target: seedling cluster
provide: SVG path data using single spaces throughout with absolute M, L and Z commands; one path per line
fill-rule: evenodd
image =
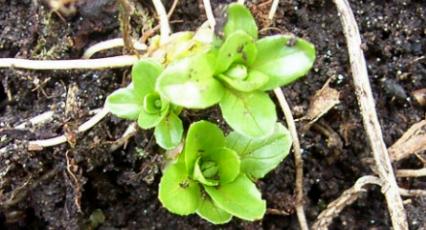
M 181 32 L 172 35 L 166 44 L 159 44 L 159 40 L 154 38 L 150 44 L 159 48 L 146 58 L 135 64 L 132 69 L 132 82 L 128 87 L 117 90 L 106 99 L 106 106 L 112 113 L 121 118 L 137 121 L 138 125 L 144 129 L 154 128 L 154 134 L 158 145 L 167 150 L 174 149 L 182 142 L 184 131 L 179 115 L 182 109 L 203 109 L 219 104 L 224 120 L 234 131 L 225 137 L 221 129 L 214 124 L 206 121 L 201 121 L 191 124 L 186 135 L 183 151 L 178 156 L 175 162 L 170 163 L 165 170 L 159 186 L 159 198 L 165 208 L 174 213 L 181 215 L 196 213 L 203 218 L 215 224 L 227 223 L 234 216 L 247 220 L 254 220 L 262 218 L 266 209 L 266 205 L 254 183 L 276 167 L 288 154 L 291 144 L 291 139 L 287 129 L 278 123 L 274 104 L 267 91 L 290 83 L 306 74 L 312 66 L 315 58 L 315 49 L 312 44 L 302 39 L 284 35 L 269 36 L 259 39 L 257 26 L 248 8 L 236 3 L 228 6 L 226 23 L 221 34 L 214 34 L 211 29 L 202 27 L 196 32 Z

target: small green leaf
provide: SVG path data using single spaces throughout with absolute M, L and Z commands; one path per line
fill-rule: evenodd
M 143 106 L 144 110 L 148 113 L 152 113 L 153 114 L 158 113 L 167 108 L 162 104 L 166 104 L 168 102 L 163 101 L 158 93 L 148 93 L 144 98 L 144 104 Z
M 256 57 L 257 49 L 253 38 L 243 31 L 236 31 L 226 38 L 225 42 L 223 44 L 220 48 L 216 59 L 215 72 L 217 74 L 222 73 L 229 69 L 233 63 L 252 64 Z
M 195 163 L 193 176 L 194 180 L 196 180 L 200 182 L 202 184 L 208 186 L 217 186 L 219 183 L 219 181 L 214 179 L 212 179 L 211 180 L 210 175 L 205 175 L 205 173 L 203 169 L 200 168 L 203 167 L 199 164 L 203 164 L 201 161 L 201 157 L 199 157 L 196 161 Z M 215 166 L 217 172 L 217 166 Z
M 185 165 L 182 163 L 175 163 L 168 166 L 164 172 L 159 185 L 159 199 L 163 206 L 171 212 L 180 215 L 188 215 L 194 213 L 198 208 L 201 201 L 201 192 L 199 184 L 191 180 L 188 176 L 186 172 Z
M 236 31 L 241 30 L 245 31 L 248 34 L 255 39 L 257 39 L 258 33 L 258 29 L 255 21 L 251 13 L 244 5 L 237 3 L 233 3 L 228 6 L 227 15 L 227 21 L 224 28 L 224 34 L 226 38 Z
M 164 149 L 168 150 L 172 149 L 176 147 L 181 143 L 183 132 L 183 125 L 181 120 L 177 115 L 172 112 L 171 112 L 166 116 L 165 116 L 159 124 L 155 127 L 154 134 L 157 143 Z
M 192 123 L 188 130 L 186 139 L 184 153 L 185 151 L 185 161 L 188 173 L 192 173 L 194 169 L 194 165 L 198 157 L 203 156 L 208 152 L 224 146 L 225 142 L 225 138 L 223 133 L 221 129 L 216 125 L 210 122 L 206 121 L 197 121 L 199 122 Z
M 315 59 L 315 47 L 310 43 L 305 40 L 297 38 L 294 45 L 290 46 L 288 44 L 292 36 L 276 35 L 278 36 L 271 36 L 258 40 L 256 43 L 258 50 L 256 61 L 249 68 L 262 72 L 270 77 L 269 81 L 266 85 L 262 87 L 265 91 L 288 84 L 305 75 L 312 67 Z
M 251 178 L 258 179 L 262 178 L 269 172 L 278 166 L 281 161 L 288 155 L 292 144 L 291 136 L 288 130 L 284 126 L 279 123 L 275 125 L 274 131 L 270 136 L 258 139 L 248 138 L 236 132 L 231 132 L 226 138 L 226 146 L 239 154 L 241 158 L 241 171 L 246 174 Z
M 144 107 L 140 112 L 138 119 L 138 124 L 141 128 L 145 129 L 149 129 L 154 127 L 160 123 L 166 116 L 169 112 L 170 103 L 166 101 L 162 100 L 161 101 L 161 109 L 156 112 L 155 112 L 150 108 L 156 106 L 154 105 L 148 105 L 145 103 L 156 103 L 156 101 L 151 101 L 150 99 L 146 99 L 152 94 L 148 94 L 144 99 Z
M 135 91 L 142 99 L 146 95 L 155 91 L 155 85 L 157 78 L 163 70 L 162 65 L 153 60 L 147 59 L 143 59 L 133 65 L 132 70 L 132 82 L 134 86 Z
M 234 150 L 227 148 L 220 148 L 213 151 L 209 151 L 203 158 L 203 160 L 211 161 L 216 163 L 218 168 L 218 174 L 221 185 L 234 181 L 236 177 L 240 174 L 240 160 L 238 154 Z
M 113 114 L 118 117 L 131 120 L 137 120 L 140 112 L 142 109 L 143 103 L 143 99 L 137 96 L 134 90 L 132 85 L 130 85 L 126 88 L 121 88 L 115 91 L 106 98 L 105 107 Z
M 269 135 L 273 130 L 277 118 L 274 104 L 273 102 L 266 93 L 262 92 L 242 93 L 230 90 L 228 90 L 220 103 L 222 114 L 226 122 L 236 131 L 246 136 L 253 137 L 260 137 Z
M 218 78 L 222 80 L 232 88 L 243 92 L 251 92 L 255 90 L 260 88 L 268 82 L 269 78 L 269 77 L 261 72 L 253 70 L 251 71 L 250 71 L 246 79 L 240 80 L 242 79 L 237 79 L 223 75 L 219 75 Z
M 201 199 L 201 203 L 196 212 L 199 216 L 208 221 L 214 224 L 223 224 L 227 223 L 232 219 L 232 215 L 221 209 L 215 205 L 211 199 L 207 196 L 203 196 Z
M 163 71 L 158 80 L 156 87 L 157 91 L 164 97 L 174 104 L 188 108 L 196 108 L 200 109 L 209 107 L 219 102 L 223 95 L 224 89 L 218 80 L 213 78 L 213 69 L 212 65 L 214 62 L 212 56 L 206 53 L 201 54 L 182 59 L 172 63 Z
M 261 198 L 261 194 L 253 182 L 244 175 L 242 174 L 232 183 L 224 184 L 217 187 L 212 187 L 204 186 L 205 190 L 210 196 L 214 203 L 220 208 L 233 215 L 245 220 L 254 221 L 262 218 L 266 210 L 266 202 Z

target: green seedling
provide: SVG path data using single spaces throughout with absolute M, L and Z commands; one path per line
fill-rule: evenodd
M 163 66 L 152 60 L 146 59 L 135 64 L 132 69 L 132 84 L 125 88 L 118 89 L 107 97 L 105 106 L 115 115 L 121 118 L 132 120 L 137 120 L 138 125 L 144 129 L 154 128 L 154 134 L 157 142 L 163 149 L 170 149 L 174 148 L 181 142 L 183 131 L 183 127 L 182 122 L 178 116 L 182 108 L 172 105 L 155 91 L 155 85 L 157 78 L 163 70 Z
M 164 207 L 173 213 L 180 215 L 187 215 L 195 213 L 210 222 L 216 224 L 223 224 L 229 222 L 233 216 L 250 221 L 261 219 L 266 211 L 266 203 L 261 197 L 261 193 L 256 187 L 254 181 L 263 177 L 277 166 L 288 154 L 292 143 L 288 131 L 279 123 L 274 124 L 273 131 L 268 137 L 252 139 L 235 132 L 231 132 L 226 138 L 221 129 L 214 124 L 206 121 L 199 121 L 191 125 L 188 132 L 183 151 L 175 162 L 168 165 L 163 174 L 159 188 L 159 198 Z
M 223 39 L 217 37 L 210 50 L 197 53 L 172 63 L 160 75 L 156 85 L 157 91 L 165 98 L 175 104 L 187 108 L 203 109 L 219 103 L 225 121 L 236 131 L 248 137 L 261 137 L 269 135 L 273 129 L 277 119 L 274 103 L 268 95 L 267 91 L 290 83 L 305 75 L 311 68 L 315 59 L 315 49 L 313 45 L 305 40 L 283 35 L 269 36 L 258 40 L 258 31 L 255 21 L 250 12 L 245 6 L 235 3 L 228 7 L 228 19 L 223 31 Z

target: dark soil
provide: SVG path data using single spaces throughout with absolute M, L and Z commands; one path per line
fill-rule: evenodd
M 89 110 L 102 107 L 106 95 L 128 82 L 128 69 L 97 71 L 28 71 L 13 69 L 2 69 L 0 76 L 0 147 L 9 146 L 10 151 L 0 156 L 0 229 L 214 229 L 214 227 L 196 216 L 180 217 L 168 213 L 157 200 L 157 190 L 163 159 L 160 149 L 153 142 L 152 131 L 141 131 L 130 141 L 125 149 L 109 152 L 110 143 L 120 137 L 129 122 L 109 116 L 85 134 L 77 136 L 75 145 L 64 144 L 38 152 L 26 151 L 27 140 L 52 137 L 73 129 L 90 117 Z M 284 89 L 296 117 L 302 117 L 308 108 L 310 98 L 331 77 L 332 86 L 341 92 L 341 103 L 319 120 L 320 124 L 336 133 L 343 145 L 328 147 L 328 137 L 314 129 L 301 134 L 305 175 L 304 179 L 305 209 L 309 223 L 313 223 L 320 212 L 361 176 L 372 174 L 374 167 L 354 92 L 345 41 L 339 19 L 332 1 L 313 0 L 299 1 L 282 0 L 271 30 L 265 30 L 264 34 L 283 32 L 297 35 L 313 42 L 317 49 L 317 59 L 314 69 L 307 77 Z M 350 1 L 363 37 L 365 54 L 378 112 L 386 144 L 390 146 L 413 124 L 424 119 L 425 110 L 410 96 L 412 91 L 426 87 L 426 59 L 418 59 L 426 52 L 426 2 L 422 0 L 378 1 Z M 29 0 L 0 0 L 0 58 L 11 57 L 38 59 L 66 59 L 79 58 L 87 47 L 100 41 L 121 36 L 119 11 L 112 0 L 81 1 L 76 6 L 76 11 L 68 15 L 52 12 L 46 5 Z M 292 215 L 267 214 L 262 221 L 251 223 L 235 219 L 221 229 L 299 229 L 294 207 L 294 166 L 292 157 L 288 157 L 281 165 L 258 184 L 270 208 L 285 211 Z M 372 186 L 352 205 L 344 210 L 334 221 L 331 229 L 389 229 L 391 225 L 385 202 L 379 188 Z M 196 29 L 206 18 L 200 0 L 186 0 L 179 3 L 171 20 L 182 20 L 172 24 L 175 31 Z M 405 204 L 411 229 L 426 229 L 426 198 L 410 198 Z M 153 14 L 151 5 L 137 3 L 137 10 L 131 17 L 132 36 L 137 36 L 152 23 Z M 54 121 L 24 130 L 14 130 L 14 126 L 49 109 L 55 111 Z M 183 119 L 186 124 L 201 119 L 218 120 L 220 113 L 214 108 L 205 112 L 185 112 Z M 248 3 L 261 25 L 265 26 L 270 4 L 262 0 Z M 418 179 L 399 179 L 398 184 L 405 189 L 426 189 L 426 180 Z M 395 164 L 396 167 L 418 168 L 423 166 L 414 157 Z M 66 110 L 71 88 L 75 92 L 73 108 Z M 97 56 L 110 56 L 123 53 L 119 48 Z M 211 1 L 216 9 L 225 4 L 225 0 Z M 166 1 L 169 7 L 172 1 Z

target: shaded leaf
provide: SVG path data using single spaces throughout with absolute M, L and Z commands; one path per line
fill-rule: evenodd
M 266 202 L 261 198 L 261 194 L 252 181 L 245 176 L 246 175 L 241 174 L 233 183 L 224 184 L 217 187 L 205 187 L 205 191 L 209 194 L 215 205 L 233 215 L 245 220 L 254 221 L 262 218 L 266 210 Z
M 274 104 L 273 102 L 266 93 L 262 92 L 242 93 L 230 90 L 227 90 L 223 98 L 220 103 L 222 114 L 226 122 L 236 131 L 246 136 L 255 137 L 260 137 L 269 135 L 273 130 L 277 118 Z
M 232 215 L 223 210 L 216 206 L 210 198 L 206 196 L 201 199 L 201 203 L 196 212 L 199 216 L 208 221 L 214 224 L 223 224 L 227 223 L 232 219 Z
M 157 144 L 161 146 L 163 149 L 170 150 L 176 147 L 181 143 L 183 132 L 183 125 L 181 120 L 177 115 L 172 112 L 171 112 L 166 116 L 163 118 L 155 128 L 154 133 L 156 140 Z
M 248 138 L 236 132 L 231 132 L 226 138 L 226 146 L 239 154 L 241 159 L 241 171 L 246 174 L 251 178 L 259 179 L 264 177 L 269 172 L 278 166 L 281 161 L 287 156 L 290 150 L 292 143 L 291 135 L 285 127 L 279 123 L 276 123 L 274 131 L 270 136 L 258 139 Z

